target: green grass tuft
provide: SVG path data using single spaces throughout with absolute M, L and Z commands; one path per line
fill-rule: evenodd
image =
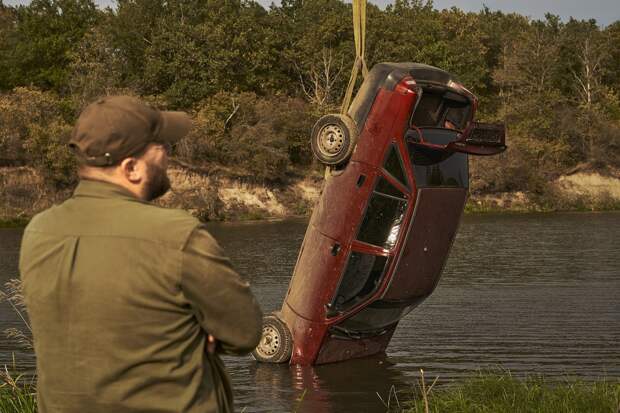
M 0 372 L 0 412 L 5 413 L 36 413 L 37 409 L 36 404 L 36 390 L 33 384 L 21 382 L 21 376 L 13 377 L 6 369 Z
M 541 377 L 532 377 L 524 379 L 513 378 L 509 373 L 482 373 L 480 376 L 465 380 L 454 385 L 447 385 L 427 391 L 427 398 L 425 402 L 421 385 L 413 401 L 407 402 L 404 411 L 408 413 L 454 412 L 465 413 L 579 413 L 585 412 L 594 413 L 615 413 L 620 411 L 620 381 L 585 382 L 576 380 L 556 381 L 549 381 Z

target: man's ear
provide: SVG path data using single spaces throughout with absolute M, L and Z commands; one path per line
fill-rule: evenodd
M 142 180 L 144 176 L 143 166 L 135 157 L 129 157 L 124 159 L 119 166 L 120 171 L 123 177 L 127 180 L 133 184 L 139 184 Z

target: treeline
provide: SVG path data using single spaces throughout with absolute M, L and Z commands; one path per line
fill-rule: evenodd
M 195 116 L 197 128 L 176 149 L 178 159 L 196 165 L 216 165 L 259 180 L 282 180 L 293 170 L 302 173 L 313 166 L 308 141 L 310 128 L 317 117 L 336 108 L 342 98 L 354 58 L 351 6 L 339 0 L 285 0 L 267 10 L 252 0 L 119 0 L 116 9 L 97 10 L 92 0 L 34 0 L 27 6 L 6 6 L 0 1 L 0 155 L 3 164 L 26 163 L 40 168 L 55 186 L 72 184 L 71 161 L 63 142 L 80 108 L 99 95 L 117 93 L 136 94 L 159 106 L 190 111 Z M 543 193 L 553 177 L 584 163 L 596 169 L 620 166 L 620 21 L 601 29 L 594 20 L 563 22 L 553 14 L 540 21 L 486 9 L 474 14 L 455 9 L 437 11 L 431 1 L 399 0 L 383 10 L 369 3 L 366 47 L 369 66 L 382 61 L 415 61 L 437 66 L 453 73 L 480 98 L 479 119 L 506 122 L 509 151 L 500 156 L 473 162 L 474 191 L 526 190 Z

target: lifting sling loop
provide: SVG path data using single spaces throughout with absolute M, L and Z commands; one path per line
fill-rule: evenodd
M 353 91 L 357 78 L 358 74 L 361 68 L 363 78 L 367 77 L 368 71 L 364 58 L 365 50 L 366 22 L 366 0 L 352 0 L 354 37 L 356 56 L 351 75 L 342 105 L 341 112 L 343 115 L 347 113 L 350 105 Z

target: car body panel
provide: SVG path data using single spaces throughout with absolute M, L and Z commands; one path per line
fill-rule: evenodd
M 435 289 L 457 231 L 467 194 L 464 188 L 423 188 L 419 190 L 413 218 L 411 222 L 411 228 L 415 228 L 415 232 L 410 230 L 392 278 L 389 288 L 383 296 L 384 300 L 408 302 L 427 297 Z
M 371 354 L 375 354 L 384 350 L 387 346 L 395 330 L 396 326 L 392 328 L 380 335 L 366 338 L 355 339 L 340 337 L 331 334 L 327 336 L 322 344 L 320 351 L 314 364 L 323 364 L 361 357 Z
M 486 142 L 466 141 L 476 126 L 473 120 L 478 99 L 443 70 L 415 63 L 382 63 L 373 67 L 353 101 L 349 113 L 359 131 L 355 148 L 347 165 L 328 168 L 320 197 L 311 217 L 284 303 L 278 315 L 290 329 L 293 342 L 290 364 L 322 364 L 371 355 L 385 350 L 400 319 L 420 304 L 436 287 L 456 234 L 467 197 L 469 154 L 492 153 L 505 149 L 503 135 L 486 128 L 477 138 Z

